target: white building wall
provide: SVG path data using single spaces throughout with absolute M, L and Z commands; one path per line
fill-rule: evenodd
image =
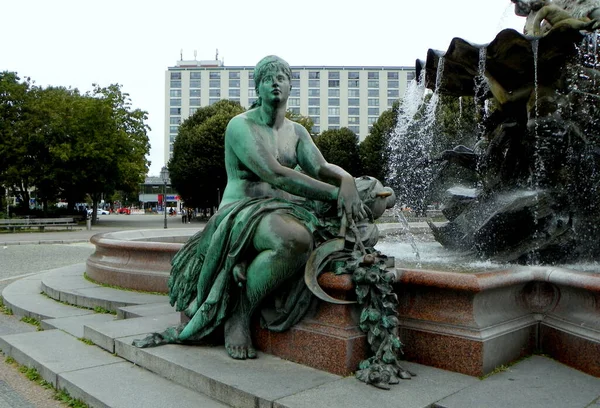
M 353 129 L 361 141 L 369 134 L 370 127 L 380 114 L 391 107 L 391 101 L 400 99 L 404 95 L 408 81 L 414 78 L 414 67 L 387 67 L 297 66 L 291 68 L 293 73 L 300 78 L 292 78 L 293 90 L 290 99 L 296 99 L 300 104 L 288 103 L 288 109 L 299 109 L 301 115 L 315 117 L 315 134 L 328 129 L 346 127 Z M 213 66 L 202 66 L 200 61 L 179 61 L 175 67 L 169 67 L 165 74 L 165 163 L 169 160 L 178 125 L 170 122 L 184 121 L 197 108 L 207 106 L 219 99 L 234 99 L 239 101 L 244 108 L 249 108 L 255 95 L 253 82 L 250 78 L 254 67 L 225 67 L 218 61 L 202 62 Z M 330 89 L 339 89 L 339 106 L 329 106 Z M 230 88 L 229 72 L 239 72 L 239 88 Z M 329 72 L 339 73 L 339 87 L 335 88 L 329 86 Z M 218 88 L 211 87 L 211 74 L 220 76 L 220 83 Z M 190 78 L 192 74 L 200 77 L 200 88 L 190 88 L 190 84 L 198 78 Z M 319 80 L 319 87 L 311 87 L 312 76 L 318 76 Z M 349 104 L 358 90 L 359 106 Z M 358 76 L 359 86 L 350 88 L 349 84 L 356 79 L 348 75 Z M 239 97 L 230 97 L 229 89 L 239 89 Z M 329 108 L 339 108 L 339 115 L 330 115 Z M 199 98 L 199 106 L 191 106 L 189 100 Z M 349 109 L 358 108 L 359 115 L 349 115 Z M 319 96 L 310 96 L 311 89 L 319 89 Z M 314 106 L 309 103 L 313 98 L 319 98 L 318 105 Z M 172 82 L 172 77 L 181 76 L 180 83 Z M 314 115 L 311 108 L 319 107 L 319 115 Z M 339 117 L 339 123 L 329 123 L 334 117 Z M 175 114 L 172 109 L 180 108 L 180 115 Z M 388 79 L 388 73 L 392 73 L 396 78 Z M 299 89 L 300 96 L 296 96 L 295 89 Z M 221 92 L 212 96 L 217 89 Z M 170 85 L 180 85 L 179 89 Z M 360 123 L 349 123 L 356 120 Z M 191 91 L 196 93 L 191 97 Z

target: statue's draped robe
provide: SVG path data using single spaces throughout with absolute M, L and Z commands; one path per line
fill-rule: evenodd
M 248 198 L 221 208 L 209 221 L 204 229 L 190 238 L 173 259 L 171 273 L 168 283 L 171 305 L 175 306 L 177 311 L 185 311 L 192 305 L 196 312 L 189 316 L 191 320 L 186 324 L 169 328 L 154 340 L 157 344 L 141 345 L 147 346 L 181 341 L 179 336 L 185 329 L 187 341 L 197 341 L 208 335 L 230 315 L 237 302 L 239 291 L 244 289 L 234 278 L 233 267 L 242 262 L 251 263 L 253 257 L 256 253 L 252 243 L 257 226 L 265 215 L 275 212 L 291 215 L 300 221 L 312 234 L 316 245 L 334 236 L 332 232 L 340 226 L 334 218 L 326 220 L 315 213 L 323 209 L 323 204 L 309 201 L 299 204 L 276 198 Z M 293 281 L 285 283 L 282 288 L 263 302 L 261 313 L 263 326 L 273 331 L 284 331 L 299 321 L 304 315 L 310 306 L 312 295 L 303 281 L 303 276 L 300 272 Z

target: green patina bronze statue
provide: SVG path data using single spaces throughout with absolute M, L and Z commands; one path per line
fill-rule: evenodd
M 263 325 L 272 331 L 283 331 L 298 322 L 308 309 L 313 296 L 304 281 L 303 271 L 312 251 L 322 243 L 339 235 L 342 214 L 351 222 L 362 246 L 373 246 L 377 239 L 377 231 L 371 221 L 394 204 L 395 198 L 391 189 L 384 188 L 377 180 L 367 177 L 356 179 L 341 168 L 326 161 L 304 127 L 285 118 L 286 105 L 291 89 L 291 71 L 289 65 L 278 56 L 266 56 L 255 66 L 254 77 L 258 100 L 253 108 L 233 118 L 227 126 L 225 137 L 225 163 L 228 180 L 219 209 L 203 230 L 190 239 L 175 256 L 168 284 L 171 304 L 188 317 L 189 321 L 134 342 L 136 347 L 147 347 L 170 343 L 194 343 L 204 338 L 219 326 L 223 326 L 226 350 L 233 359 L 256 358 L 250 334 L 250 320 L 255 311 L 260 308 Z

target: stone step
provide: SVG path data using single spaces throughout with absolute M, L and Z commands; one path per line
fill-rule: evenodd
M 45 330 L 59 329 L 77 338 L 81 338 L 84 337 L 84 326 L 87 324 L 96 324 L 115 321 L 116 317 L 115 315 L 102 313 L 93 313 L 91 314 L 61 318 L 47 319 L 41 321 L 41 328 Z
M 8 285 L 2 292 L 3 301 L 7 307 L 11 309 L 14 315 L 18 317 L 31 317 L 41 321 L 45 319 L 63 318 L 68 317 L 95 314 L 92 310 L 77 308 L 61 303 L 41 294 L 41 280 L 45 274 L 39 274 L 21 279 Z
M 0 347 L 5 354 L 15 359 L 19 364 L 35 368 L 45 380 L 51 383 L 58 389 L 64 389 L 74 398 L 80 399 L 92 407 L 121 408 L 141 407 L 150 408 L 160 408 L 175 406 L 182 408 L 205 407 L 226 407 L 226 405 L 183 386 L 174 383 L 108 353 L 95 346 L 90 346 L 59 330 L 44 331 L 0 336 Z
M 111 353 L 115 352 L 115 339 L 122 337 L 134 336 L 145 337 L 148 333 L 160 332 L 168 327 L 180 324 L 180 314 L 177 312 L 173 313 L 154 316 L 132 318 L 121 320 L 85 322 L 82 328 L 82 337 L 90 340 L 100 347 Z
M 127 306 L 121 307 L 117 310 L 117 319 L 127 319 L 139 317 L 152 316 L 156 316 L 166 314 L 170 314 L 175 312 L 175 308 L 168 303 L 168 298 L 164 300 L 166 302 L 131 306 Z
M 115 288 L 105 287 L 86 280 L 84 276 L 85 264 L 78 264 L 67 267 L 60 268 L 44 274 L 41 283 L 41 287 L 42 291 L 52 298 L 59 301 L 82 307 L 93 309 L 98 307 L 115 312 L 121 307 L 134 305 L 158 303 L 163 303 L 168 302 L 168 296 L 164 295 L 151 294 L 122 290 Z

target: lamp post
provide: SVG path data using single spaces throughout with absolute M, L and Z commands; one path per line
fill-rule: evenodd
M 169 181 L 169 174 L 168 170 L 166 166 L 163 166 L 160 173 L 160 177 L 162 180 L 164 184 L 163 185 L 163 201 L 164 223 L 164 229 L 167 229 L 167 214 L 166 205 L 167 203 L 166 188 Z

